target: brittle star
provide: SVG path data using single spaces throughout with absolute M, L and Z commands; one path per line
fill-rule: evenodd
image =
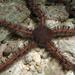
M 26 2 L 28 6 L 32 13 L 33 12 L 39 19 L 39 26 L 33 30 L 29 30 L 28 28 L 24 28 L 19 25 L 13 24 L 5 20 L 0 20 L 0 26 L 3 26 L 10 30 L 11 30 L 17 33 L 21 33 L 21 37 L 27 38 L 31 39 L 32 42 L 28 44 L 29 45 L 22 47 L 24 48 L 21 48 L 17 51 L 13 53 L 12 57 L 7 59 L 5 63 L 0 64 L 0 71 L 2 71 L 14 62 L 16 59 L 24 54 L 26 54 L 30 49 L 35 48 L 38 46 L 41 47 L 45 48 L 49 51 L 52 56 L 56 58 L 63 67 L 64 69 L 69 70 L 75 70 L 75 64 L 74 64 L 65 57 L 60 50 L 56 47 L 52 41 L 52 39 L 56 38 L 57 37 L 63 37 L 74 36 L 75 34 L 75 30 L 73 27 L 72 29 L 63 27 L 62 28 L 50 29 L 46 27 L 46 25 L 45 20 L 46 22 L 45 14 L 43 12 L 38 6 L 35 2 L 35 0 L 27 0 Z

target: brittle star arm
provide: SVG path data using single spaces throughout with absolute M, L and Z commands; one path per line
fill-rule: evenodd
M 65 28 L 67 27 L 63 28 L 58 28 L 53 30 L 53 36 L 56 37 L 64 37 L 75 36 L 75 28 L 69 29 L 71 28 Z
M 32 12 L 33 13 L 38 17 L 40 22 L 39 21 L 40 24 L 38 25 L 42 26 L 45 25 L 45 14 L 38 6 L 35 0 L 26 0 L 26 2 L 28 6 L 28 7 Z
M 61 65 L 62 63 L 63 68 L 69 70 L 74 70 L 75 72 L 75 64 L 74 64 L 67 59 L 61 52 L 57 47 L 56 48 L 54 44 L 51 40 L 50 42 L 47 42 L 47 48 L 49 52 L 50 52 L 52 56 L 56 58 L 59 62 Z
M 26 54 L 30 49 L 35 48 L 38 46 L 34 43 L 36 42 L 32 42 L 26 46 L 22 47 L 24 48 L 19 48 L 19 50 L 15 51 L 10 58 L 7 59 L 5 63 L 0 64 L 0 72 L 4 71 L 4 70 L 12 64 L 13 64 L 14 61 L 18 58 L 22 56 L 24 55 L 22 54 Z
M 16 24 L 12 24 L 12 23 L 5 20 L 0 20 L 0 26 L 3 26 L 10 30 L 10 31 L 18 34 L 23 37 L 32 37 L 32 30 L 30 30 L 27 28 L 25 28 L 21 26 Z

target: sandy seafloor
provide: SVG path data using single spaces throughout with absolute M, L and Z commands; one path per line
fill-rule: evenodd
M 31 49 L 31 51 L 27 53 L 27 54 L 22 57 L 11 66 L 12 67 L 7 68 L 7 70 L 2 72 L 1 74 L 0 72 L 0 75 L 75 75 L 75 72 L 71 70 L 67 71 L 66 70 L 64 71 L 62 70 L 62 66 L 60 65 L 56 59 L 52 58 L 48 51 L 45 50 L 47 49 L 36 47 L 38 48 Z M 24 1 L 22 0 L 0 0 L 0 19 L 6 19 L 6 20 L 11 22 L 14 23 L 21 25 L 25 27 L 27 27 L 31 29 L 34 29 L 38 24 L 36 23 L 29 17 L 31 12 L 30 12 L 26 6 Z M 68 12 L 66 11 L 65 6 L 61 4 L 46 6 L 43 4 L 45 4 L 45 0 L 37 0 L 38 4 L 39 2 L 39 6 L 43 11 L 44 12 L 45 12 L 47 19 L 46 18 L 46 23 L 47 27 L 52 28 L 57 27 L 55 26 L 60 26 L 64 25 L 66 26 L 70 26 L 70 28 L 73 28 L 75 25 L 74 18 L 68 18 L 69 16 Z M 25 44 L 26 45 L 28 44 L 29 40 L 25 39 L 23 39 L 20 37 L 15 35 L 9 31 L 5 28 L 4 27 L 0 27 L 0 64 L 2 60 L 3 61 L 6 61 L 4 60 L 8 58 L 6 57 L 2 57 L 2 52 L 5 51 L 7 53 L 9 53 L 9 58 L 15 50 L 19 47 L 21 47 Z M 71 36 L 73 37 L 61 38 L 51 40 L 55 43 L 56 47 L 58 47 L 67 58 L 74 63 L 75 63 L 75 36 Z M 62 24 L 59 20 L 63 21 Z

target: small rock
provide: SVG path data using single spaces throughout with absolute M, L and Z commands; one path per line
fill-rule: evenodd
M 74 75 L 74 72 L 72 71 L 68 71 L 66 75 Z

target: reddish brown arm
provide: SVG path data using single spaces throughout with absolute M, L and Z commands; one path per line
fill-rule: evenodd
M 75 36 L 75 28 L 69 29 L 71 28 L 64 27 L 66 28 L 58 28 L 53 30 L 54 33 L 53 34 L 54 37 L 64 37 Z
M 4 26 L 5 27 L 11 31 L 18 34 L 23 37 L 32 37 L 32 30 L 30 30 L 21 26 L 16 24 L 12 24 L 12 23 L 5 20 L 0 20 L 0 26 Z
M 7 67 L 11 65 L 15 60 L 21 56 L 23 56 L 23 54 L 25 54 L 31 49 L 36 47 L 37 45 L 33 42 L 29 44 L 27 45 L 29 46 L 26 46 L 13 53 L 12 57 L 6 60 L 6 62 L 2 64 L 0 64 L 0 72 L 4 71 Z
M 69 70 L 70 69 L 75 71 L 75 64 L 74 64 L 67 59 L 61 52 L 58 48 L 57 49 L 52 41 L 51 41 L 47 43 L 47 48 L 53 57 L 54 57 L 58 60 L 61 65 L 62 63 L 63 68 Z
M 30 10 L 38 17 L 40 22 L 39 22 L 41 26 L 44 25 L 45 25 L 45 13 L 40 9 L 36 3 L 36 1 L 34 0 L 26 0 L 26 2 Z

